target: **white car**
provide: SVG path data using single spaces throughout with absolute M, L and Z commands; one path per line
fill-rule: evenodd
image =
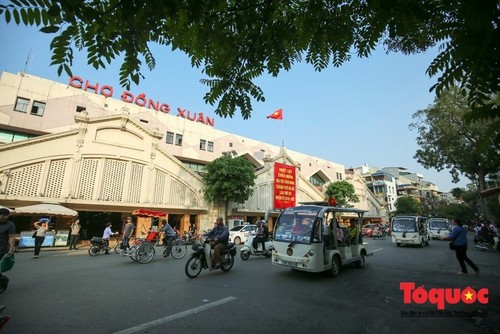
M 256 231 L 257 227 L 257 226 L 252 224 L 248 224 L 246 225 L 242 225 L 236 226 L 230 229 L 229 232 L 229 241 L 234 243 L 237 245 L 245 242 L 249 234 Z

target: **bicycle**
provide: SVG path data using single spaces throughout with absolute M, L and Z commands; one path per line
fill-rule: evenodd
M 176 259 L 180 259 L 184 257 L 186 255 L 187 251 L 187 244 L 185 240 L 183 238 L 177 237 L 173 242 L 170 254 L 168 254 L 168 245 L 165 245 L 162 253 L 165 258 L 169 255 Z

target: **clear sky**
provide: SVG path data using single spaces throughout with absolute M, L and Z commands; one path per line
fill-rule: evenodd
M 136 95 L 142 93 L 156 101 L 169 104 L 175 116 L 177 107 L 189 110 L 193 113 L 203 112 L 207 116 L 215 119 L 215 128 L 271 144 L 280 146 L 284 138 L 285 148 L 343 164 L 346 168 L 366 165 L 380 167 L 405 167 L 408 171 L 422 174 L 425 180 L 435 183 L 441 191 L 448 191 L 455 187 L 465 187 L 468 180 L 462 178 L 460 183 L 453 185 L 449 171 L 426 170 L 413 157 L 417 149 L 416 138 L 418 133 L 408 130 L 413 114 L 433 103 L 435 94 L 428 91 L 437 79 L 426 76 L 425 71 L 438 51 L 432 50 L 424 54 L 405 56 L 401 54 L 386 54 L 382 48 L 373 53 L 370 58 L 359 59 L 353 54 L 353 59 L 339 68 L 332 67 L 317 73 L 311 65 L 304 63 L 297 64 L 288 72 L 282 72 L 278 77 L 264 76 L 255 81 L 263 89 L 266 102 L 254 103 L 251 119 L 245 121 L 238 112 L 233 118 L 222 118 L 214 114 L 215 107 L 204 103 L 203 97 L 209 89 L 200 83 L 200 79 L 206 78 L 200 69 L 192 68 L 188 57 L 180 52 L 172 52 L 169 47 L 152 47 L 157 63 L 156 68 L 151 72 L 144 64 L 143 73 L 145 77 L 138 86 L 134 86 L 129 90 Z M 50 42 L 54 36 L 41 33 L 36 29 L 12 24 L 6 25 L 2 17 L 0 24 L 0 70 L 15 73 L 22 70 L 37 76 L 63 83 L 68 83 L 68 76 L 64 73 L 58 78 L 56 66 L 50 66 L 51 60 Z M 75 52 L 75 59 L 72 69 L 73 73 L 92 83 L 112 85 L 115 90 L 113 97 L 118 98 L 123 90 L 119 84 L 119 63 L 109 65 L 106 69 L 96 70 L 87 64 L 86 55 Z M 265 118 L 279 108 L 283 108 L 283 136 L 281 121 Z

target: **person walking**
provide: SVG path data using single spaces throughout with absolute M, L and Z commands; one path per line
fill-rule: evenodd
M 163 255 L 163 257 L 167 257 L 170 255 L 173 243 L 176 237 L 176 233 L 175 231 L 167 221 L 167 220 L 163 219 L 162 221 L 163 225 L 160 231 L 164 232 L 163 244 L 167 247 L 166 251 Z
M 49 225 L 50 219 L 48 218 L 40 218 L 37 222 L 33 223 L 36 230 L 34 234 L 35 238 L 34 245 L 34 254 L 33 259 L 38 259 L 40 253 L 41 247 L 45 239 L 46 235 L 46 233 L 49 229 Z
M 130 217 L 126 217 L 126 222 L 123 228 L 123 236 L 122 243 L 123 255 L 127 255 L 127 251 L 129 248 L 129 241 L 135 228 L 134 224 L 132 222 L 132 218 Z
M 461 275 L 467 275 L 468 273 L 467 268 L 465 264 L 466 263 L 474 270 L 477 276 L 479 276 L 480 272 L 479 268 L 468 258 L 467 253 L 467 228 L 463 226 L 463 222 L 459 219 L 455 217 L 454 222 L 455 226 L 448 236 L 441 239 L 448 240 L 453 240 L 455 248 L 456 257 L 461 267 L 461 271 L 456 274 Z
M 80 222 L 78 218 L 72 222 L 70 226 L 71 232 L 70 230 L 70 235 L 69 250 L 75 250 L 77 249 L 76 246 L 79 239 L 79 235 L 81 228 Z
M 10 256 L 14 255 L 15 249 L 15 236 L 16 230 L 15 225 L 12 221 L 8 220 L 10 213 L 8 209 L 4 208 L 0 208 L 0 261 L 5 255 Z M 9 279 L 4 275 L 0 271 L 0 293 L 2 293 L 7 287 Z

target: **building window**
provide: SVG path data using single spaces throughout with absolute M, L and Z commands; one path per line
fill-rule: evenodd
M 166 135 L 166 143 L 169 144 L 173 144 L 174 138 L 174 133 L 170 132 L 167 132 Z
M 29 99 L 22 98 L 17 96 L 16 103 L 14 110 L 16 111 L 23 112 L 27 112 L 30 101 Z
M 204 150 L 205 152 L 206 148 L 206 140 L 200 140 L 200 150 Z
M 180 146 L 182 146 L 182 136 L 183 138 L 182 134 L 176 134 L 175 141 L 175 145 Z
M 317 174 L 315 174 L 311 176 L 309 180 L 314 186 L 321 186 L 325 184 L 325 181 Z
M 336 173 L 337 179 L 338 180 L 342 180 L 342 174 L 340 173 Z
M 233 147 L 233 143 L 229 143 L 229 147 Z
M 32 115 L 43 116 L 45 108 L 45 103 L 36 101 L 34 101 L 33 104 L 31 111 L 31 113 Z
M 85 107 L 77 106 L 76 111 L 77 112 L 79 112 L 80 113 L 85 111 L 86 109 Z
M 207 151 L 212 152 L 213 152 L 214 148 L 214 143 L 209 141 L 208 140 Z

